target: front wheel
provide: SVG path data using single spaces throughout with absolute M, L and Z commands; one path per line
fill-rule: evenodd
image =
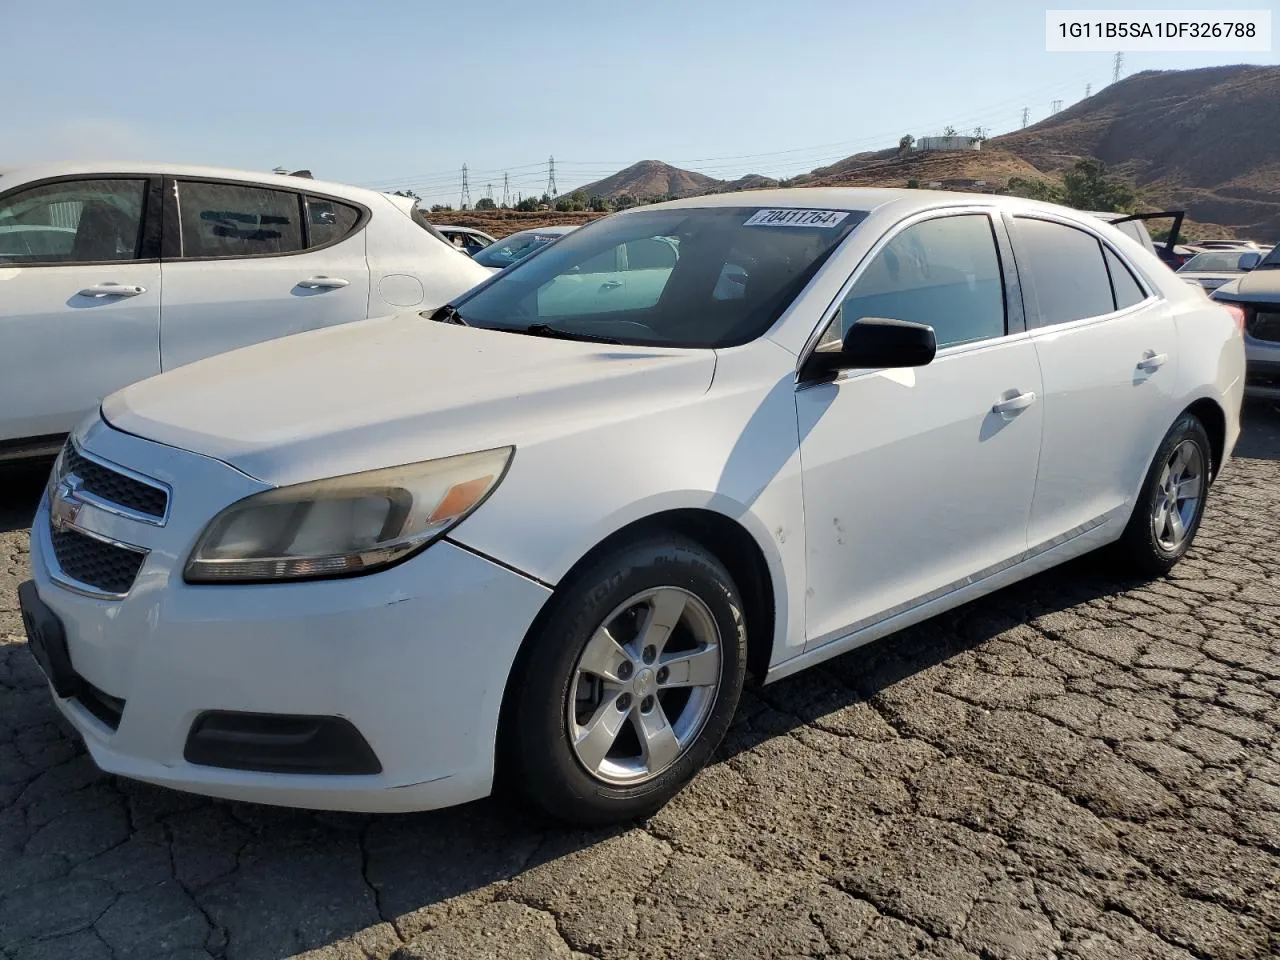
M 555 817 L 598 825 L 648 816 L 667 802 L 706 764 L 724 736 L 737 705 L 745 675 L 746 638 L 738 590 L 721 562 L 696 543 L 672 536 L 631 545 L 600 559 L 565 586 L 523 655 L 513 680 L 511 708 L 507 715 L 507 758 L 516 783 L 529 798 Z
M 1193 414 L 1183 414 L 1168 432 L 1149 469 L 1129 522 L 1117 546 L 1116 555 L 1130 571 L 1147 576 L 1163 576 L 1178 562 L 1190 547 L 1202 519 L 1212 472 L 1211 448 L 1204 426 Z

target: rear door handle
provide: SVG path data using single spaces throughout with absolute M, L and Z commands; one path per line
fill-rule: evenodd
M 999 414 L 1015 413 L 1028 407 L 1038 399 L 1035 392 L 1027 392 L 996 402 L 992 408 L 993 412 Z
M 111 297 L 131 297 L 139 295 L 145 292 L 146 288 L 138 285 L 128 285 L 111 282 L 105 282 L 87 287 L 79 291 L 79 295 L 99 299 Z
M 342 278 L 322 276 L 315 276 L 299 282 L 297 286 L 307 289 L 335 289 L 345 287 L 349 285 L 349 281 Z
M 1156 354 L 1153 352 L 1149 351 L 1137 365 L 1138 369 L 1146 371 L 1154 371 L 1166 363 L 1169 359 L 1168 354 Z

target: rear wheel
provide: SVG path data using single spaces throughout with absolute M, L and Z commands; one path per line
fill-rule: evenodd
M 1184 414 L 1172 427 L 1162 443 L 1150 467 L 1126 529 L 1117 545 L 1116 553 L 1127 568 L 1140 575 L 1159 576 L 1168 572 L 1189 549 L 1202 519 L 1212 472 L 1211 448 L 1205 428 L 1193 414 Z
M 675 537 L 637 543 L 603 558 L 568 583 L 520 659 L 508 719 L 506 763 L 522 791 L 551 815 L 583 823 L 605 823 L 647 816 L 663 806 L 704 766 L 724 736 L 737 704 L 745 674 L 746 640 L 737 588 L 719 561 L 694 542 Z

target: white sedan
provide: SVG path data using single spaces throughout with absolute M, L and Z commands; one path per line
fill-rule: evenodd
M 657 810 L 709 761 L 731 721 L 746 676 L 768 683 L 1068 559 L 1107 545 L 1132 574 L 1162 575 L 1194 539 L 1211 485 L 1237 442 L 1245 356 L 1237 322 L 1123 233 L 1086 214 L 1016 199 L 915 191 L 821 189 L 717 195 L 634 209 L 585 226 L 423 319 L 414 314 L 291 337 L 203 361 L 117 392 L 78 427 L 60 456 L 33 525 L 30 580 L 19 591 L 30 640 L 61 708 L 104 770 L 198 793 L 297 806 L 373 811 L 433 808 L 487 795 L 500 772 L 553 814 L 584 822 L 624 820 Z M 607 287 L 624 274 L 621 249 L 642 282 Z
M 109 167 L 57 164 L 6 170 L 0 177 L 0 460 L 56 453 L 69 430 L 108 394 L 125 385 L 209 355 L 280 336 L 415 308 L 434 309 L 490 275 L 433 231 L 412 199 L 299 177 L 176 165 L 113 165 Z

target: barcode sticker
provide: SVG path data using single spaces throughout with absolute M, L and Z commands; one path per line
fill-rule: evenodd
M 769 226 L 814 227 L 828 228 L 837 226 L 847 218 L 849 211 L 811 209 L 780 208 L 758 210 L 744 222 L 743 226 Z

